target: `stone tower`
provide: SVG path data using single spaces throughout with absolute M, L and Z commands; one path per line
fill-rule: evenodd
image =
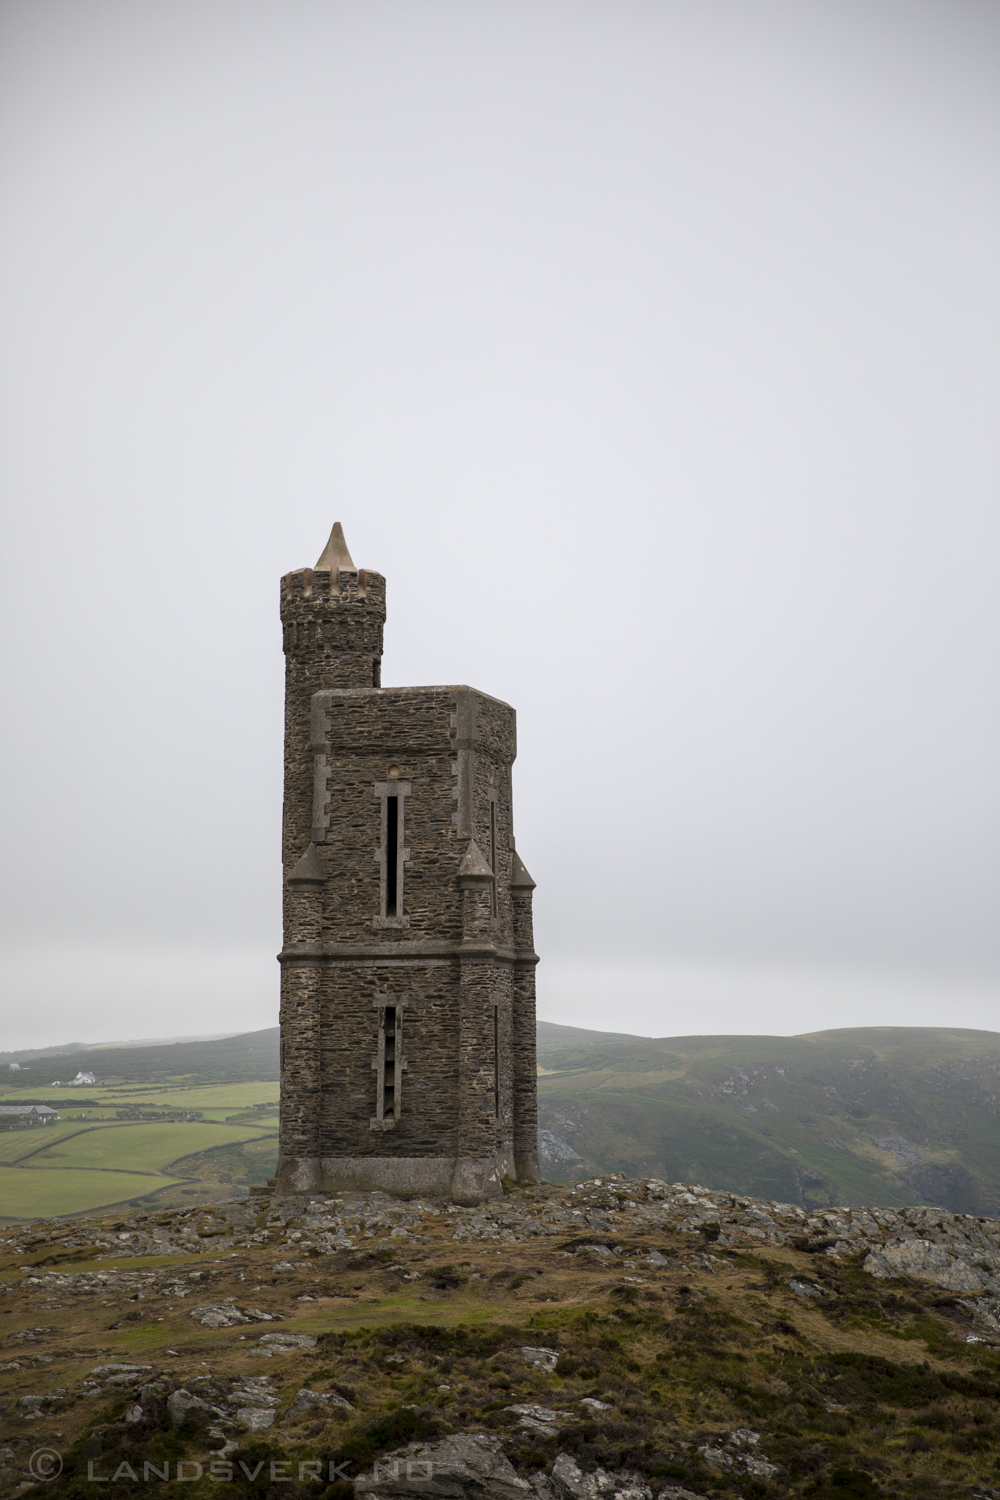
M 354 567 L 338 522 L 315 568 L 293 571 L 280 581 L 285 660 L 284 940 L 281 961 L 281 1123 L 278 1187 L 286 1191 L 357 1189 L 439 1194 L 466 1203 L 501 1194 L 502 1177 L 538 1182 L 532 881 L 514 848 L 511 771 L 516 752 L 515 710 L 468 686 L 383 688 L 380 682 L 386 582 L 379 573 Z

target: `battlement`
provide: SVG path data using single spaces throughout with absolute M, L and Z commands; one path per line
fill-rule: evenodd
M 293 571 L 281 578 L 281 597 L 282 617 L 304 610 L 308 612 L 360 604 L 385 621 L 385 578 L 372 570 L 356 568 L 347 546 L 341 523 L 335 522 L 328 541 L 314 568 L 306 568 Z
M 380 612 L 383 619 L 385 615 L 386 583 L 384 576 L 369 569 L 316 569 L 304 568 L 289 573 L 281 579 L 281 600 L 282 618 L 293 611 L 303 610 L 311 612 L 360 604 L 374 612 Z

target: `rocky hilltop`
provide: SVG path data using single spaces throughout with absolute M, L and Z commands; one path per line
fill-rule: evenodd
M 476 1208 L 361 1193 L 293 1200 L 266 1191 L 204 1209 L 10 1227 L 1 1238 L 0 1494 L 14 1494 L 41 1477 L 47 1495 L 86 1496 L 104 1479 L 123 1497 L 184 1480 L 187 1494 L 276 1495 L 452 1496 L 452 1500 L 682 1500 L 685 1495 L 897 1496 L 915 1490 L 996 1499 L 1000 1387 L 1000 1223 L 926 1208 L 819 1211 L 652 1179 L 612 1178 L 513 1192 Z M 59 1476 L 38 1473 L 38 1452 L 57 1455 Z
M 390 1241 L 417 1238 L 429 1230 L 442 1242 L 522 1245 L 538 1237 L 569 1233 L 579 1241 L 572 1248 L 610 1260 L 634 1257 L 623 1242 L 659 1229 L 699 1235 L 708 1259 L 720 1250 L 779 1245 L 823 1256 L 835 1264 L 854 1264 L 878 1279 L 915 1278 L 967 1296 L 969 1310 L 985 1328 L 1000 1335 L 1000 1221 L 950 1213 L 936 1207 L 828 1209 L 810 1212 L 798 1206 L 709 1191 L 701 1186 L 611 1176 L 567 1187 L 549 1186 L 530 1193 L 517 1192 L 471 1209 L 433 1200 L 404 1200 L 385 1194 L 348 1194 L 303 1199 L 257 1194 L 207 1210 L 171 1210 L 124 1220 L 122 1228 L 47 1224 L 9 1230 L 4 1238 L 9 1252 L 37 1254 L 50 1245 L 62 1252 L 105 1250 L 119 1259 L 282 1246 L 290 1253 L 329 1255 L 386 1235 Z

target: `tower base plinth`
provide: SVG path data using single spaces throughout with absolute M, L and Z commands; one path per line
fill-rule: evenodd
M 494 1157 L 476 1158 L 432 1157 L 349 1157 L 279 1158 L 276 1181 L 278 1193 L 341 1192 L 389 1192 L 403 1197 L 428 1196 L 448 1198 L 457 1203 L 473 1204 L 503 1196 L 502 1179 L 513 1175 L 513 1162 L 505 1152 Z

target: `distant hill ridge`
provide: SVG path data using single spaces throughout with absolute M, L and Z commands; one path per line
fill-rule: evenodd
M 5 1081 L 8 1087 L 48 1088 L 54 1078 L 67 1081 L 80 1071 L 93 1072 L 96 1077 L 119 1076 L 135 1082 L 148 1083 L 180 1078 L 194 1082 L 278 1081 L 279 1031 L 276 1027 L 248 1033 L 149 1045 L 129 1044 L 105 1047 L 86 1046 L 78 1050 L 42 1049 L 14 1054 L 0 1054 L 0 1087 Z M 19 1062 L 19 1072 L 8 1072 L 11 1061 Z
M 747 1036 L 624 1038 L 543 1024 L 539 1026 L 540 1120 L 546 1176 L 562 1180 L 600 1172 L 627 1171 L 814 1207 L 836 1204 L 898 1206 L 925 1202 L 958 1212 L 1000 1214 L 1000 1033 L 966 1028 L 849 1027 L 791 1037 Z
M 540 1131 L 545 1176 L 560 1182 L 614 1171 L 688 1182 L 812 1208 L 836 1204 L 899 1207 L 925 1202 L 961 1213 L 1000 1214 L 1000 1033 L 966 1028 L 851 1027 L 786 1037 L 754 1035 L 649 1038 L 538 1023 Z M 59 1104 L 50 1084 L 84 1070 L 137 1083 L 278 1081 L 278 1028 L 209 1040 L 20 1054 L 20 1073 L 0 1072 L 0 1091 L 18 1089 L 18 1097 Z
M 78 1053 L 163 1046 L 194 1042 L 207 1042 L 228 1038 L 242 1033 L 228 1032 L 218 1033 L 132 1039 L 117 1039 L 96 1043 L 71 1042 L 43 1048 L 28 1048 L 7 1052 L 0 1051 L 0 1068 L 9 1067 L 12 1062 L 21 1066 L 28 1060 L 50 1058 Z

